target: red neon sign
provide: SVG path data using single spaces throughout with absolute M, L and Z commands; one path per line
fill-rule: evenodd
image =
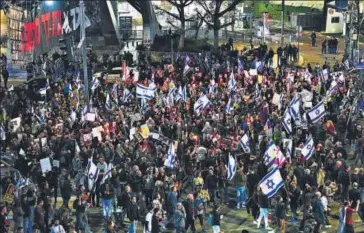
M 45 37 L 45 42 L 48 46 L 49 39 L 60 36 L 62 32 L 62 14 L 60 9 L 55 11 L 43 14 L 38 18 L 37 18 L 32 22 L 28 22 L 24 23 L 24 30 L 22 36 L 22 46 L 24 52 L 29 52 L 33 50 L 41 44 L 41 35 L 43 30 Z

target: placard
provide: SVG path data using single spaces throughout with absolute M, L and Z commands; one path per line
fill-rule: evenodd
M 313 105 L 312 102 L 304 102 L 304 103 L 303 107 L 306 108 L 312 108 Z
M 51 163 L 49 158 L 44 158 L 46 159 L 42 159 L 40 160 L 40 164 L 42 172 L 43 173 L 45 173 L 52 170 L 52 168 Z
M 22 118 L 18 117 L 13 119 L 10 121 L 10 127 L 12 128 L 12 132 L 16 132 L 20 126 L 21 124 L 21 119 Z
M 4 198 L 4 202 L 8 204 L 12 204 L 14 201 L 14 194 L 16 186 L 12 184 L 9 184 L 9 185 L 5 194 Z
M 262 84 L 264 77 L 262 75 L 258 75 L 258 84 Z
M 274 105 L 278 105 L 280 99 L 280 95 L 276 93 L 274 93 L 272 101 L 273 106 Z
M 104 130 L 102 126 L 100 126 L 92 128 L 92 135 L 93 139 L 95 137 L 97 137 L 100 142 L 102 141 L 102 136 L 101 132 L 105 131 Z
M 290 139 L 284 138 L 283 141 L 283 149 L 286 149 L 291 142 L 292 144 L 292 139 Z
M 53 167 L 55 167 L 59 168 L 60 164 L 59 160 L 53 160 Z
M 94 122 L 96 118 L 96 114 L 94 113 L 87 113 L 85 116 L 85 120 L 87 121 Z
M 250 76 L 254 76 L 258 75 L 257 69 L 250 69 L 249 72 Z
M 141 129 L 141 135 L 142 135 L 144 139 L 148 138 L 150 134 L 150 132 L 149 128 L 147 124 L 145 124 L 140 127 Z
M 44 147 L 47 145 L 47 138 L 41 138 L 41 146 Z

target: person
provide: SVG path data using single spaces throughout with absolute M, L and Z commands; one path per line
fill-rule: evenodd
M 275 209 L 275 216 L 278 222 L 280 227 L 280 231 L 283 233 L 287 232 L 286 231 L 286 223 L 285 219 L 287 212 L 286 203 L 284 203 L 283 198 L 280 196 L 278 196 L 276 197 L 277 201 Z
M 76 214 L 76 230 L 81 231 L 81 230 L 85 230 L 87 227 L 86 209 L 90 204 L 89 202 L 88 204 L 89 196 L 85 191 L 85 187 L 83 186 L 82 186 L 78 189 L 80 189 L 80 193 L 79 194 L 73 203 L 73 209 L 75 210 Z
M 108 180 L 100 189 L 101 189 L 101 195 L 103 211 L 103 215 L 105 219 L 109 219 L 111 217 L 112 211 L 113 201 L 114 195 L 113 190 Z
M 34 223 L 38 226 L 39 230 L 41 233 L 45 233 L 46 224 L 45 220 L 45 216 L 44 201 L 43 199 L 39 199 L 38 202 L 38 204 L 35 209 L 34 214 Z
M 218 208 L 219 208 L 218 205 L 214 205 L 213 209 L 211 213 L 212 219 L 212 227 L 213 233 L 219 233 L 221 232 L 220 227 L 220 220 L 222 215 L 219 213 Z
M 183 205 L 185 210 L 186 215 L 185 230 L 186 232 L 191 226 L 191 231 L 194 233 L 196 232 L 195 224 L 194 220 L 195 220 L 194 216 L 193 199 L 193 194 L 188 194 L 187 197 L 187 199 L 183 201 Z
M 117 233 L 115 224 L 112 220 L 108 220 L 106 224 L 106 226 L 103 232 L 104 233 L 116 233 L 116 231 Z
M 136 233 L 137 224 L 140 218 L 139 211 L 139 207 L 138 205 L 136 196 L 132 196 L 131 201 L 128 206 L 127 213 L 127 215 L 130 221 L 131 222 L 129 226 L 128 233 Z
M 312 209 L 316 223 L 315 228 L 315 232 L 319 232 L 320 231 L 321 227 L 325 225 L 325 221 L 324 206 L 320 198 L 321 198 L 321 194 L 320 192 L 316 192 L 315 195 L 315 197 L 312 202 Z
M 321 52 L 322 54 L 326 54 L 327 41 L 325 38 L 324 41 L 322 43 L 322 47 Z
M 159 233 L 161 232 L 160 223 L 160 210 L 157 208 L 156 207 L 153 211 L 152 221 L 151 228 L 151 233 Z
M 124 226 L 124 220 L 127 213 L 128 208 L 131 203 L 130 204 L 132 197 L 132 190 L 130 186 L 126 184 L 125 189 L 122 193 L 117 199 L 117 204 L 120 208 L 121 206 L 121 213 L 117 214 L 117 219 L 118 223 L 120 226 Z
M 65 180 L 64 178 L 63 183 L 60 189 L 61 190 L 61 194 L 63 201 L 62 205 L 66 207 L 67 208 L 69 208 L 68 204 L 72 194 L 72 185 L 70 180 L 70 176 L 68 174 L 65 176 Z
M 268 217 L 269 211 L 268 213 L 269 206 L 269 202 L 268 198 L 262 191 L 260 187 L 257 187 L 258 195 L 258 199 L 259 213 L 260 211 L 259 216 L 257 220 L 257 228 L 260 228 L 260 224 L 262 219 L 264 218 L 265 229 L 267 230 L 271 230 L 273 229 L 269 227 L 268 221 Z
M 9 75 L 9 73 L 6 67 L 3 67 L 2 70 L 2 78 L 3 76 L 4 85 L 5 89 L 9 88 L 7 86 Z
M 247 178 L 243 171 L 243 167 L 244 168 L 242 164 L 240 164 L 236 174 L 234 177 L 234 179 L 236 187 L 236 195 L 237 209 L 240 209 L 240 207 L 245 207 L 246 203 L 246 182 Z
M 51 233 L 66 233 L 66 232 L 63 227 L 64 226 L 60 225 L 59 220 L 55 220 L 54 224 L 51 229 Z
M 15 204 L 13 210 L 14 229 L 14 233 L 16 233 L 17 229 L 19 228 L 23 228 L 24 218 L 24 212 L 21 205 L 21 200 L 17 198 L 15 201 Z
M 293 216 L 292 217 L 292 222 L 293 224 L 297 224 L 298 222 L 297 216 L 297 212 L 299 204 L 299 200 L 301 195 L 301 191 L 300 190 L 297 186 L 297 181 L 295 178 L 291 183 L 288 189 L 288 193 L 290 201 L 290 203 L 289 201 L 291 211 Z
M 179 202 L 178 204 L 177 202 L 176 210 L 174 214 L 174 227 L 176 231 L 176 233 L 184 233 L 186 232 L 185 228 L 186 222 L 186 214 L 183 204 Z
M 314 30 L 311 34 L 310 39 L 311 37 L 311 41 L 312 47 L 315 47 L 316 45 L 316 39 L 317 37 L 315 32 Z
M 152 220 L 154 213 L 154 209 L 152 205 L 149 209 L 148 213 L 146 214 L 145 219 L 143 233 L 151 233 L 152 229 Z
M 7 232 L 8 228 L 7 230 L 6 224 L 7 208 L 5 205 L 1 205 L 0 208 L 0 232 Z
M 177 199 L 177 188 L 174 186 L 172 186 L 170 192 L 168 193 L 167 200 L 167 209 L 168 219 L 170 219 L 172 223 L 173 221 L 173 216 L 176 209 Z
M 206 177 L 204 184 L 205 184 L 210 196 L 210 199 L 211 203 L 214 203 L 216 198 L 216 192 L 218 183 L 218 179 L 215 173 L 214 172 L 214 168 L 212 167 L 209 168 L 209 173 Z

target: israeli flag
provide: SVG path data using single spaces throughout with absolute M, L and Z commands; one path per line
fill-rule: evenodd
M 49 79 L 47 78 L 46 84 L 45 87 L 40 89 L 39 92 L 42 96 L 45 96 L 48 89 L 50 89 Z
M 209 105 L 210 101 L 207 97 L 208 96 L 204 95 L 202 96 L 198 99 L 194 105 L 194 111 L 198 113 L 199 112 L 205 108 Z
M 185 103 L 187 100 L 187 89 L 186 84 L 183 89 L 183 94 L 182 99 Z
M 321 101 L 314 107 L 307 112 L 312 122 L 312 123 L 316 123 L 322 118 L 326 115 L 325 107 L 324 106 L 323 101 Z
M 6 139 L 6 134 L 4 129 L 2 125 L 0 127 L 0 140 L 5 141 Z
M 279 147 L 277 147 L 276 152 L 275 161 L 274 165 L 280 168 L 284 165 L 284 163 L 286 160 L 286 158 L 282 152 Z
M 259 183 L 258 185 L 261 189 L 263 193 L 264 194 L 269 198 L 273 197 L 279 190 L 284 184 L 284 180 L 283 180 L 278 167 L 271 171 L 265 176 L 262 179 Z
M 233 109 L 231 102 L 231 97 L 230 97 L 227 104 L 226 103 L 225 113 L 227 114 L 231 114 L 231 112 Z
M 240 142 L 240 144 L 245 153 L 250 153 L 250 142 L 249 133 L 247 133 L 242 136 L 244 137 L 241 137 Z
M 208 69 L 210 69 L 209 61 L 207 56 L 206 55 L 204 61 L 207 68 Z
M 125 104 L 130 96 L 131 96 L 131 93 L 126 87 L 123 92 L 123 99 L 122 100 L 123 104 Z
M 231 90 L 235 90 L 236 88 L 236 81 L 234 75 L 234 74 L 232 71 L 231 73 L 228 84 L 228 88 L 231 92 Z
M 301 153 L 305 159 L 306 160 L 307 160 L 313 155 L 314 147 L 314 142 L 312 136 L 313 135 L 310 135 L 301 151 Z
M 113 164 L 111 163 L 109 163 L 105 171 L 105 173 L 100 183 L 100 185 L 104 184 L 106 181 L 112 177 L 112 172 Z
M 217 87 L 217 85 L 215 81 L 213 80 L 210 81 L 209 89 L 209 93 L 212 94 L 216 93 Z
M 300 109 L 301 103 L 300 99 L 301 100 L 299 96 L 298 95 L 294 97 L 290 103 L 289 108 L 289 112 L 291 116 L 294 120 L 300 119 Z
M 192 70 L 192 68 L 188 65 L 186 64 L 183 71 L 183 76 L 184 76 Z
M 268 169 L 272 167 L 274 165 L 276 156 L 277 147 L 274 143 L 272 139 L 268 144 L 267 147 L 266 152 L 264 154 L 263 159 L 265 164 L 268 168 Z
M 87 170 L 88 180 L 88 189 L 90 192 L 94 192 L 96 185 L 95 185 L 99 175 L 99 171 L 98 167 L 94 164 L 91 157 L 88 162 Z
M 182 86 L 179 86 L 178 91 L 175 97 L 175 100 L 178 101 L 183 98 L 183 93 Z
M 46 90 L 50 89 L 49 79 L 47 77 L 46 83 L 46 87 L 45 85 Z
M 293 144 L 292 140 L 290 140 L 287 146 L 286 151 L 286 158 L 291 158 L 293 151 Z
M 236 172 L 237 168 L 237 163 L 234 157 L 230 154 L 229 153 L 228 165 L 227 174 L 227 178 L 230 182 L 232 180 Z
M 238 66 L 238 73 L 242 73 L 244 69 L 244 67 L 243 63 L 239 57 L 237 58 Z
M 291 134 L 292 132 L 292 118 L 290 114 L 289 114 L 287 110 L 284 114 L 282 124 L 284 128 L 287 133 L 287 134 Z
M 136 89 L 136 97 L 139 98 L 145 99 L 149 100 L 152 99 L 156 90 L 156 88 L 154 87 L 146 87 L 141 84 L 138 83 Z
M 94 76 L 92 81 L 91 84 L 91 90 L 93 91 L 99 87 L 100 83 L 100 82 L 96 76 Z
M 174 164 L 176 156 L 175 151 L 174 144 L 175 143 L 171 142 L 167 153 L 167 158 L 164 162 L 164 166 L 171 168 L 174 168 Z
M 22 189 L 24 187 L 28 186 L 30 183 L 29 178 L 26 178 L 25 180 L 25 178 L 21 176 L 16 185 L 16 186 L 18 189 Z
M 111 110 L 112 109 L 110 99 L 110 94 L 108 93 L 107 92 L 106 97 L 105 108 L 109 110 Z
M 327 93 L 328 96 L 330 96 L 334 94 L 334 93 L 338 88 L 338 83 L 334 80 L 332 80 L 330 84 L 330 87 Z

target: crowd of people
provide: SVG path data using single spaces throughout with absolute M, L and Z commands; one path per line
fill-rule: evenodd
M 169 229 L 181 233 L 189 231 L 196 232 L 196 220 L 205 232 L 211 228 L 214 233 L 226 232 L 222 207 L 246 211 L 258 228 L 286 230 L 286 219 L 304 233 L 318 232 L 330 227 L 330 222 L 339 221 L 338 233 L 354 233 L 356 211 L 364 221 L 364 136 L 362 126 L 357 123 L 355 115 L 361 93 L 357 76 L 346 72 L 342 64 L 332 69 L 329 64 L 292 68 L 278 58 L 278 68 L 273 68 L 273 51 L 263 44 L 257 48 L 245 49 L 233 57 L 231 51 L 216 51 L 209 56 L 193 55 L 178 58 L 174 65 L 152 65 L 147 58 L 138 72 L 124 70 L 122 77 L 111 84 L 106 74 L 90 79 L 90 100 L 85 99 L 84 86 L 79 75 L 55 82 L 48 78 L 45 87 L 38 91 L 44 97 L 43 101 L 34 101 L 21 88 L 1 89 L 0 140 L 1 154 L 11 153 L 15 167 L 21 175 L 17 177 L 5 177 L 1 182 L 6 197 L 0 208 L 0 232 L 38 233 L 90 232 L 93 223 L 88 220 L 90 209 L 102 208 L 102 212 L 95 214 L 105 222 L 104 232 L 111 233 L 124 228 L 130 233 L 142 230 L 147 233 L 158 233 Z M 338 203 L 340 219 L 335 221 L 331 216 Z M 350 161 L 349 150 L 350 145 L 354 150 L 354 160 Z M 295 51 L 293 45 L 277 53 Z M 9 187 L 16 187 L 9 194 Z

